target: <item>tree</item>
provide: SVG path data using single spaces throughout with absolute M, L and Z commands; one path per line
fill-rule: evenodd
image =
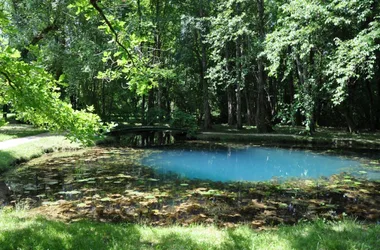
M 352 117 L 352 111 L 353 103 L 349 101 L 352 96 L 353 81 L 365 78 L 371 78 L 376 58 L 376 51 L 378 50 L 376 21 L 374 21 L 376 10 L 375 2 L 370 0 L 358 2 L 354 1 L 305 1 L 293 0 L 282 5 L 280 15 L 275 30 L 266 37 L 266 53 L 271 63 L 269 69 L 271 75 L 276 75 L 281 70 L 285 71 L 282 81 L 292 72 L 296 72 L 297 80 L 294 106 L 300 109 L 305 118 L 306 129 L 310 133 L 314 132 L 322 102 L 330 102 L 329 96 L 333 97 L 333 106 L 342 105 L 349 130 L 353 132 L 355 127 Z M 373 117 L 374 111 L 369 117 Z
M 57 80 L 42 67 L 41 59 L 37 56 L 35 61 L 25 62 L 21 56 L 21 52 L 13 47 L 9 43 L 9 39 L 15 31 L 12 25 L 10 14 L 6 9 L 7 5 L 2 2 L 0 17 L 0 63 L 1 67 L 0 72 L 0 103 L 4 104 L 11 103 L 14 110 L 16 110 L 19 117 L 36 125 L 44 127 L 48 129 L 61 131 L 69 130 L 69 137 L 80 141 L 84 143 L 91 143 L 92 139 L 97 135 L 105 128 L 101 125 L 99 117 L 84 110 L 78 111 L 72 109 L 71 105 L 60 100 L 59 87 L 65 84 L 62 78 Z

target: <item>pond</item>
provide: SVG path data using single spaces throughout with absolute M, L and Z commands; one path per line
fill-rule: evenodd
M 308 151 L 273 148 L 251 147 L 245 147 L 243 148 L 232 148 L 213 150 L 203 150 L 181 149 L 160 151 L 152 154 L 142 159 L 141 164 L 153 167 L 157 171 L 162 173 L 171 172 L 178 174 L 183 177 L 195 179 L 205 179 L 215 181 L 266 181 L 276 179 L 303 178 L 312 179 L 324 176 L 326 177 L 343 172 L 358 172 L 361 163 L 358 161 L 336 156 L 318 154 Z
M 215 224 L 228 227 L 231 223 L 244 223 L 251 222 L 254 228 L 282 223 L 293 224 L 300 220 L 311 220 L 318 218 L 337 219 L 347 215 L 368 221 L 376 221 L 380 219 L 380 182 L 368 180 L 366 172 L 380 173 L 380 162 L 378 158 L 366 159 L 346 158 L 305 151 L 247 147 L 231 148 L 208 144 L 196 145 L 169 147 L 164 150 L 102 147 L 96 147 L 82 151 L 48 154 L 21 165 L 4 175 L 2 180 L 11 188 L 8 204 L 24 208 L 33 208 L 35 213 L 70 221 L 84 218 L 105 221 L 144 223 L 155 225 L 188 225 L 196 223 Z M 255 182 L 223 182 L 227 180 L 241 180 L 246 177 L 251 180 L 280 178 L 293 175 L 300 178 L 290 178 L 283 181 Z M 171 161 L 171 169 L 160 169 L 157 164 Z M 173 164 L 174 160 L 183 163 L 184 170 Z M 330 176 L 326 178 L 309 179 L 320 175 Z M 255 166 L 258 170 L 255 176 L 251 173 Z M 361 173 L 358 177 L 348 173 Z M 357 167 L 362 160 L 365 165 Z M 249 169 L 241 169 L 248 164 Z

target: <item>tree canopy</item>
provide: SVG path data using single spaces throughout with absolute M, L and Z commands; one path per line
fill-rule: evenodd
M 205 129 L 210 129 L 214 123 L 227 123 L 241 129 L 243 124 L 256 125 L 258 132 L 270 132 L 276 124 L 303 125 L 308 133 L 313 133 L 318 126 L 346 127 L 352 132 L 365 129 L 376 130 L 380 128 L 380 102 L 379 3 L 374 0 L 357 1 L 353 0 L 199 0 L 195 1 L 159 0 L 113 1 L 81 0 L 49 1 L 33 0 L 0 0 L 0 103 L 10 105 L 20 118 L 37 125 L 57 130 L 70 130 L 73 137 L 86 141 L 102 129 L 101 122 L 118 122 L 139 123 L 145 125 L 174 123 L 178 126 L 196 124 Z

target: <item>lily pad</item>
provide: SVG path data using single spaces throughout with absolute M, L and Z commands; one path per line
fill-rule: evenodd
M 153 182 L 158 182 L 159 180 L 160 179 L 150 178 L 146 180 Z
M 81 194 L 81 192 L 77 190 L 73 190 L 71 191 L 62 191 L 58 192 L 58 194 L 69 195 L 74 195 Z
M 88 207 L 88 205 L 84 203 L 81 203 L 77 204 L 77 207 L 80 208 L 84 208 Z

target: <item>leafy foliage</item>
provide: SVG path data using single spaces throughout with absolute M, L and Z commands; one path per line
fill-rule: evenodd
M 71 0 L 57 1 L 18 1 L 2 0 L 0 5 L 2 84 L 1 103 L 12 102 L 13 107 L 21 116 L 52 129 L 67 129 L 76 119 L 89 124 L 100 120 L 73 110 L 86 110 L 89 105 L 103 121 L 146 123 L 150 121 L 167 122 L 173 110 L 181 110 L 195 116 L 198 123 L 208 127 L 213 123 L 226 122 L 242 127 L 242 119 L 249 125 L 256 125 L 260 132 L 269 132 L 271 127 L 279 122 L 302 125 L 311 133 L 320 125 L 358 127 L 376 129 L 380 128 L 380 110 L 377 106 L 380 99 L 379 71 L 380 63 L 378 22 L 380 10 L 378 1 L 370 0 L 357 1 L 351 0 L 300 0 L 278 1 L 251 0 L 183 1 L 174 0 L 104 1 Z M 84 134 L 95 133 L 102 128 L 91 127 L 87 132 L 82 125 L 71 129 L 77 138 L 84 139 Z M 73 113 L 62 119 L 55 117 L 53 109 L 59 114 Z M 33 114 L 32 109 L 39 110 L 46 109 L 44 115 Z M 160 110 L 159 119 L 153 110 Z
M 100 123 L 99 117 L 84 110 L 82 111 L 73 110 L 70 104 L 64 102 L 59 99 L 59 87 L 65 85 L 62 80 L 55 80 L 51 74 L 46 71 L 39 61 L 25 62 L 21 57 L 21 53 L 16 49 L 8 45 L 9 41 L 6 37 L 0 37 L 0 63 L 1 67 L 0 74 L 0 83 L 1 87 L 0 94 L 2 96 L 1 103 L 11 103 L 14 109 L 16 110 L 19 117 L 34 124 L 51 130 L 62 131 L 69 130 L 68 136 L 73 139 L 76 139 L 84 143 L 90 143 L 95 136 L 100 133 L 100 130 L 105 128 Z M 11 29 L 6 26 L 5 30 Z
M 194 135 L 197 131 L 197 123 L 195 117 L 192 115 L 184 112 L 180 110 L 176 110 L 173 112 L 173 116 L 170 122 L 170 126 L 176 128 L 182 128 L 188 130 L 188 134 L 190 137 Z

